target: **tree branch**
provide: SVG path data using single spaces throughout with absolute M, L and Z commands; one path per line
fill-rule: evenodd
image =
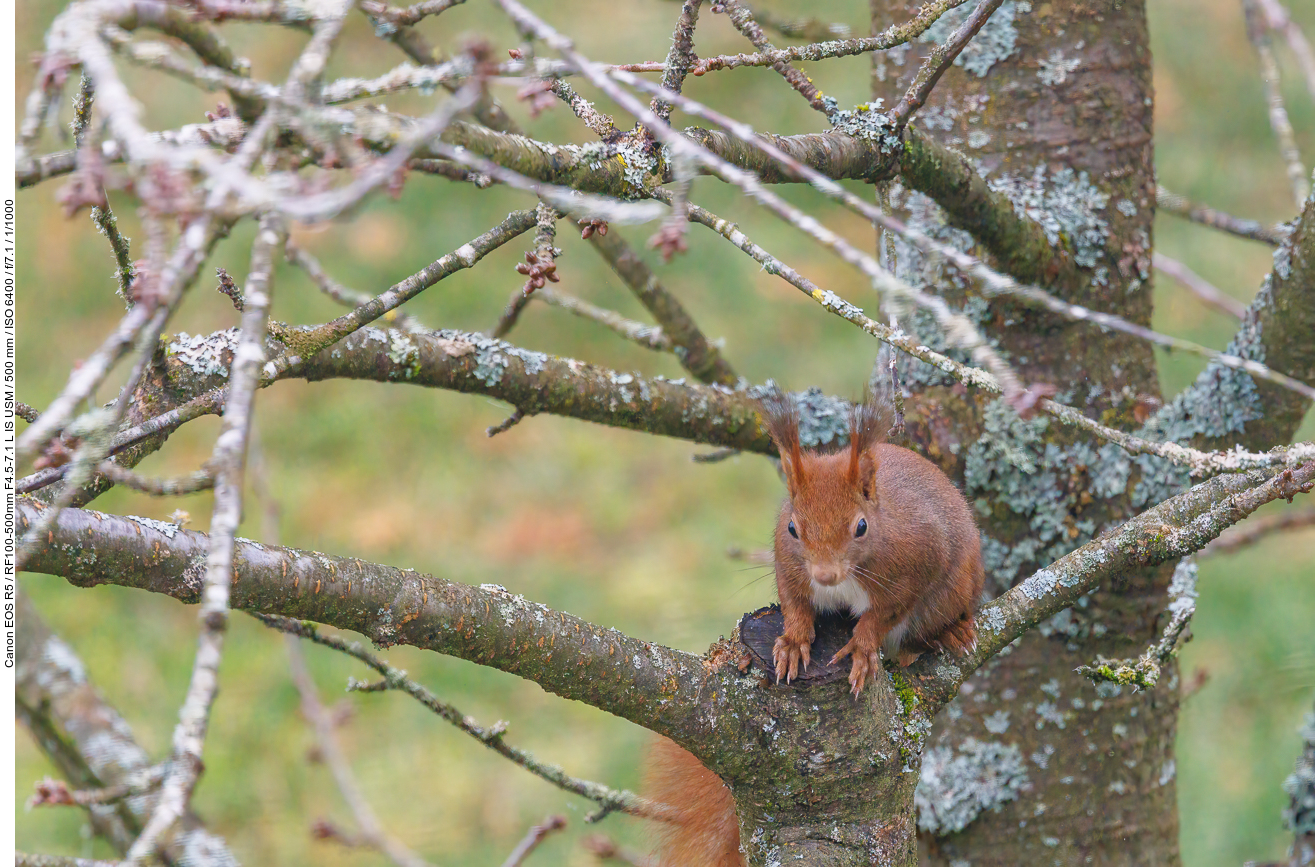
M 354 680 L 349 680 L 348 691 L 372 691 L 395 690 L 406 693 L 438 716 L 500 755 L 563 790 L 594 801 L 600 805 L 600 810 L 585 821 L 597 821 L 612 811 L 658 819 L 668 818 L 669 812 L 665 807 L 627 791 L 619 791 L 601 784 L 567 775 L 561 768 L 543 763 L 526 751 L 508 744 L 504 738 L 507 726 L 501 722 L 486 728 L 444 701 L 391 665 L 363 648 L 360 644 L 320 633 L 313 623 L 257 613 L 256 618 L 270 627 L 338 651 L 356 659 L 380 674 L 384 679 L 376 684 L 363 684 Z
M 1157 190 L 1156 204 L 1158 209 L 1184 218 L 1240 237 L 1263 242 L 1278 247 L 1287 237 L 1290 231 L 1284 226 L 1268 227 L 1257 221 L 1238 218 L 1197 203 L 1159 186 Z
M 16 698 L 19 720 L 25 725 L 40 748 L 73 786 L 80 789 L 110 788 L 129 785 L 153 770 L 149 757 L 135 741 L 130 726 L 91 684 L 81 661 L 71 647 L 50 631 L 24 593 L 19 592 L 16 603 L 17 639 Z M 130 798 L 111 804 L 94 804 L 87 806 L 92 825 L 120 854 L 125 853 L 153 808 L 157 794 L 151 791 L 138 798 Z M 164 839 L 161 854 L 168 864 L 182 864 L 185 852 L 202 853 L 209 867 L 235 867 L 236 862 L 222 839 L 208 832 L 194 815 L 187 813 L 180 831 Z
M 738 376 L 716 347 L 709 342 L 679 300 L 664 287 L 652 271 L 616 231 L 605 234 L 594 232 L 590 239 L 595 248 L 659 324 L 665 337 L 673 343 L 682 366 L 702 382 L 732 386 L 738 381 Z
M 412 571 L 346 558 L 238 540 L 234 550 L 231 608 L 316 621 L 362 633 L 381 647 L 406 644 L 462 658 L 524 677 L 560 696 L 581 701 L 685 742 L 704 723 L 694 717 L 705 691 L 724 688 L 699 657 L 636 639 L 524 599 L 494 584 L 475 587 Z M 79 587 L 114 584 L 166 594 L 193 605 L 201 600 L 202 581 L 194 565 L 211 544 L 208 535 L 167 524 L 67 508 L 52 525 L 49 542 L 36 551 L 28 569 L 62 576 Z M 19 525 L 27 528 L 48 507 L 23 497 L 16 508 Z
M 915 663 L 909 670 L 909 681 L 937 707 L 954 697 L 959 685 L 975 670 L 1019 636 L 1046 619 L 1073 605 L 1079 598 L 1112 577 L 1190 555 L 1268 502 L 1310 492 L 1315 485 L 1315 460 L 1295 468 L 1259 470 L 1213 478 L 1134 517 L 1121 526 L 1045 567 L 978 611 L 978 648 L 959 660 L 944 653 Z

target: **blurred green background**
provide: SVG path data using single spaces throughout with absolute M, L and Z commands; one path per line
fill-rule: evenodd
M 501 583 L 517 593 L 641 637 L 697 653 L 775 593 L 767 572 L 727 558 L 727 548 L 766 548 L 780 487 L 768 463 L 748 456 L 709 466 L 690 462 L 702 447 L 551 417 L 534 417 L 491 441 L 483 432 L 509 409 L 485 398 L 391 385 L 285 382 L 261 395 L 257 417 L 261 449 L 285 544 L 415 568 L 458 581 Z M 1315 691 L 1315 536 L 1309 528 L 1203 564 L 1195 639 L 1183 652 L 1184 675 L 1203 668 L 1210 677 L 1183 709 L 1177 758 L 1184 861 L 1194 867 L 1274 859 L 1285 853 L 1280 784 L 1299 750 L 1295 730 Z M 640 823 L 613 816 L 598 830 L 580 821 L 591 808 L 488 752 L 400 694 L 341 695 L 348 676 L 365 677 L 361 667 L 323 648 L 305 649 L 325 702 L 348 701 L 356 713 L 340 733 L 369 798 L 393 834 L 444 866 L 500 863 L 530 824 L 559 811 L 572 823 L 533 856 L 533 863 L 591 863 L 577 841 L 595 829 L 641 846 Z M 307 759 L 312 740 L 289 680 L 281 637 L 238 615 L 228 644 L 196 808 L 246 864 L 382 864 L 380 855 L 311 840 L 307 828 L 319 816 L 352 826 L 325 768 Z M 1273 222 L 1291 217 L 1291 200 L 1236 0 L 1150 0 L 1157 98 L 1157 167 L 1165 186 L 1232 213 Z M 743 376 L 853 396 L 865 381 L 877 345 L 696 226 L 687 253 L 667 265 L 646 254 Z M 153 756 L 164 756 L 194 658 L 195 612 L 167 599 L 111 588 L 73 590 L 58 579 L 28 575 L 22 584 Z M 119 315 L 108 248 L 84 215 L 65 221 L 52 182 L 20 195 L 20 400 L 42 407 L 65 381 L 71 360 L 92 350 Z M 532 683 L 438 655 L 396 647 L 387 658 L 482 723 L 509 720 L 509 740 L 580 776 L 634 789 L 646 732 L 600 712 L 549 696 Z M 298 236 L 340 281 L 372 295 L 532 202 L 526 195 L 412 175 L 398 203 L 382 198 L 348 222 Z M 615 62 L 662 59 L 675 7 L 650 0 L 532 3 L 596 59 Z M 426 292 L 407 308 L 429 326 L 488 328 L 522 278 L 513 272 L 528 236 Z M 510 339 L 530 347 L 648 374 L 683 375 L 673 359 L 633 347 L 560 310 L 533 303 Z M 819 283 L 861 303 L 870 302 L 854 273 L 711 179 L 699 180 L 693 199 L 740 224 L 751 237 Z M 1267 248 L 1161 216 L 1156 244 L 1238 298 L 1249 299 L 1270 266 Z M 693 82 L 690 93 L 763 129 L 795 133 L 821 129 L 821 119 L 769 71 L 735 70 Z M 561 288 L 641 320 L 645 313 L 594 253 L 562 227 Z M 1235 324 L 1157 276 L 1155 327 L 1223 348 Z M 124 77 L 146 95 L 144 121 L 161 129 L 199 120 L 217 99 L 167 78 L 124 67 Z M 44 808 L 17 816 L 20 849 L 108 856 L 104 843 L 85 843 L 78 811 Z M 500 50 L 518 44 L 515 35 L 485 3 L 469 2 L 420 27 L 450 49 L 481 35 Z M 306 36 L 233 23 L 223 30 L 261 78 L 279 80 Z M 379 75 L 404 58 L 372 37 L 358 15 L 351 17 L 330 74 Z M 340 312 L 299 271 L 280 267 L 274 316 L 292 323 L 320 322 Z M 209 455 L 217 421 L 190 424 L 140 469 L 160 476 L 190 471 Z M 115 489 L 95 507 L 163 519 L 181 505 L 204 530 L 211 503 L 208 493 L 164 502 Z M 206 278 L 174 322 L 193 334 L 236 324 L 236 313 Z M 848 105 L 865 99 L 868 60 L 852 57 L 809 69 L 823 90 Z M 507 86 L 497 93 L 533 136 L 558 142 L 592 138 L 562 106 L 533 121 Z M 1315 159 L 1315 111 L 1285 50 L 1279 49 L 1289 110 L 1307 159 Z M 780 190 L 865 247 L 871 230 L 804 187 Z M 35 51 L 60 4 L 43 0 L 18 5 L 19 56 Z M 863 30 L 863 0 L 795 6 L 776 0 L 762 5 L 782 14 L 818 14 Z M 700 54 L 744 50 L 724 16 L 705 14 L 697 35 Z M 19 800 L 52 769 L 22 730 L 17 739 Z M 211 259 L 242 282 L 251 234 L 246 226 Z M 1159 357 L 1166 395 L 1189 383 L 1201 366 L 1186 356 Z M 127 200 L 112 193 L 126 235 L 142 237 Z M 1296 0 L 1292 14 L 1315 34 L 1315 2 Z M 261 538 L 260 511 L 250 507 L 242 535 Z M 419 112 L 425 101 L 403 94 L 387 104 Z M 623 230 L 641 248 L 653 227 Z M 33 67 L 19 68 L 19 96 L 27 93 Z M 42 150 L 65 146 L 48 131 Z

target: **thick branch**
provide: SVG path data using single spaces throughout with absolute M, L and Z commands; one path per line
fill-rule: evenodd
M 954 697 L 959 685 L 978 667 L 1031 628 L 1076 603 L 1079 598 L 1114 577 L 1190 555 L 1266 503 L 1308 492 L 1315 486 L 1315 460 L 1298 467 L 1281 470 L 1260 470 L 1213 478 L 1146 511 L 1114 530 L 1078 549 L 1031 576 L 978 611 L 979 639 L 977 649 L 959 660 L 944 654 L 917 662 L 908 672 L 913 685 L 938 705 Z
M 701 658 L 636 639 L 527 600 L 496 585 L 474 587 L 411 571 L 347 558 L 239 541 L 234 550 L 231 608 L 311 620 L 362 633 L 382 647 L 406 644 L 470 660 L 533 680 L 551 692 L 598 707 L 666 735 L 685 740 L 699 722 L 692 718 L 705 690 L 725 689 L 720 677 L 710 676 Z M 40 548 L 30 563 L 31 570 L 63 576 L 79 587 L 114 584 L 166 594 L 190 604 L 200 602 L 201 576 L 193 564 L 204 558 L 209 542 L 207 535 L 163 523 L 66 508 L 52 527 L 49 542 Z M 24 497 L 16 510 L 21 528 L 29 527 L 47 507 Z
M 677 348 L 677 354 L 683 366 L 702 382 L 734 385 L 739 378 L 714 345 L 709 342 L 680 302 L 660 282 L 652 271 L 616 231 L 605 234 L 595 232 L 590 236 L 594 246 L 661 326 L 663 333 Z

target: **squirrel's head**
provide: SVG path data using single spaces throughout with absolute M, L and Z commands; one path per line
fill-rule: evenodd
M 873 542 L 872 524 L 876 519 L 879 496 L 875 486 L 877 460 L 872 447 L 882 441 L 886 426 L 885 414 L 870 395 L 851 413 L 849 443 L 838 451 L 828 453 L 804 449 L 799 442 L 799 412 L 793 399 L 777 390 L 760 401 L 765 428 L 780 452 L 782 472 L 790 497 L 785 516 L 786 546 L 794 547 L 808 564 L 812 581 L 829 587 L 848 579 L 854 566 L 866 559 L 865 550 Z

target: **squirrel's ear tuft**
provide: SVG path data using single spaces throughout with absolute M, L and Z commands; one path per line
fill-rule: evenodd
M 874 501 L 876 497 L 875 476 L 879 462 L 873 452 L 867 451 L 860 455 L 857 468 L 857 485 L 864 500 Z
M 865 393 L 863 402 L 852 409 L 850 418 L 849 457 L 848 475 L 852 484 L 864 484 L 864 496 L 868 497 L 871 486 L 871 476 L 875 471 L 875 462 L 862 460 L 876 444 L 884 442 L 890 425 L 891 415 L 890 408 L 883 403 L 870 390 Z
M 758 401 L 762 421 L 762 426 L 774 442 L 781 457 L 782 469 L 791 497 L 804 485 L 804 469 L 799 438 L 799 413 L 793 397 L 774 388 Z

